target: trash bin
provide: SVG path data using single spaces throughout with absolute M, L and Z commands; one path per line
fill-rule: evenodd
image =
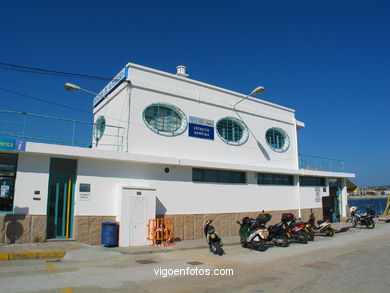
M 117 247 L 118 245 L 118 226 L 116 222 L 102 222 L 101 242 L 105 247 Z

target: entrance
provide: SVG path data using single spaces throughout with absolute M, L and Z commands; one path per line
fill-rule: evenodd
M 51 158 L 50 167 L 47 215 L 47 238 L 72 238 L 73 232 L 73 222 L 74 196 L 76 176 L 76 169 L 77 161 L 67 159 Z
M 341 184 L 341 180 L 339 179 L 334 179 L 330 178 L 328 182 L 329 182 L 329 196 L 325 197 L 322 198 L 323 213 L 324 219 L 328 219 L 332 221 L 332 222 L 336 222 L 340 221 L 340 202 Z

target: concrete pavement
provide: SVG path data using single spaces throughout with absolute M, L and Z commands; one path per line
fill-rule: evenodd
M 88 255 L 91 257 L 98 257 L 98 255 L 93 252 L 99 250 L 105 253 L 139 254 L 153 253 L 168 252 L 178 250 L 186 250 L 208 248 L 205 239 L 197 239 L 195 240 L 185 240 L 175 243 L 174 245 L 162 247 L 142 246 L 105 248 L 101 245 L 90 245 L 83 243 L 70 240 L 52 240 L 40 243 L 26 243 L 4 244 L 0 244 L 0 260 L 46 259 L 53 259 L 62 258 L 71 252 L 77 254 L 76 250 L 80 250 L 80 257 L 84 258 Z M 342 232 L 352 227 L 351 224 L 343 222 L 333 223 L 332 224 L 337 232 Z M 223 242 L 225 246 L 240 244 L 239 236 L 234 236 L 232 237 L 223 237 Z

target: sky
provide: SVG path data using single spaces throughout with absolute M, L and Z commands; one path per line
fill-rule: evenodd
M 382 0 L 318 1 L 233 1 L 227 0 L 199 1 L 121 1 L 117 0 L 105 1 L 60 1 L 0 1 L 0 62 L 59 71 L 112 78 L 129 62 L 175 74 L 177 65 L 186 65 L 190 78 L 242 93 L 247 93 L 260 84 L 266 89 L 261 99 L 295 109 L 297 119 L 307 126 L 299 132 L 299 151 L 304 154 L 344 160 L 346 171 L 356 173 L 355 183 L 361 186 L 390 185 L 390 16 L 390 1 Z M 0 66 L 0 109 L 63 117 L 92 122 L 92 95 L 77 91 L 66 91 L 63 86 L 67 81 L 98 93 L 108 81 L 39 74 L 10 70 Z M 52 104 L 14 94 L 10 91 L 50 101 Z

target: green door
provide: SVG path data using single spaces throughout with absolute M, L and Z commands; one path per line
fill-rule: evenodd
M 51 162 L 48 193 L 47 222 L 47 238 L 72 238 L 73 234 L 74 195 L 76 178 L 75 173 L 76 160 L 69 160 L 52 158 Z M 66 172 L 72 173 L 74 174 L 63 174 Z M 58 173 L 51 172 L 53 171 L 58 172 Z M 69 168 L 70 165 L 71 171 Z

